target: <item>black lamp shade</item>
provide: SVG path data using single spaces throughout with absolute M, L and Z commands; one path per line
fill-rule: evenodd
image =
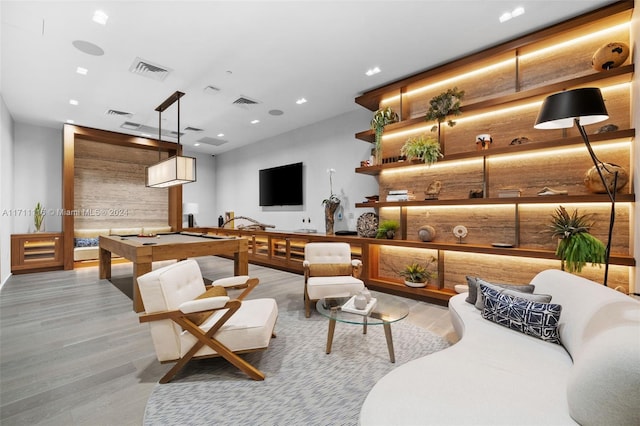
M 581 126 L 597 123 L 605 120 L 609 118 L 600 89 L 598 88 L 581 88 L 553 94 L 546 98 L 540 110 L 534 127 L 538 129 L 551 129 L 568 128 L 572 127 L 574 123 L 574 119 L 578 119 Z

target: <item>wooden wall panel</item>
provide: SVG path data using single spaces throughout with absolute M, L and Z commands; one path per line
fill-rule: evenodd
M 168 188 L 146 188 L 145 183 L 145 167 L 159 161 L 158 152 L 152 150 L 97 142 L 84 139 L 76 139 L 75 148 L 75 167 L 74 184 L 75 188 L 74 209 L 81 214 L 75 217 L 75 228 L 101 228 L 143 226 L 164 226 L 168 224 Z M 166 158 L 166 152 L 161 157 Z
M 629 29 L 627 25 L 615 31 L 603 34 L 596 38 L 587 38 L 580 42 L 574 42 L 569 46 L 559 49 L 549 49 L 542 55 L 524 55 L 520 60 L 520 80 L 521 90 L 524 90 L 588 74 L 594 72 L 591 63 L 593 55 L 601 46 L 613 41 L 625 42 L 629 46 Z M 540 45 L 532 45 L 526 50 L 531 51 L 537 49 Z M 559 44 L 556 39 L 555 43 Z
M 444 260 L 446 273 L 444 288 L 453 289 L 456 284 L 466 284 L 466 275 L 479 277 L 491 282 L 521 284 L 527 284 L 539 272 L 546 269 L 560 269 L 560 260 L 535 259 L 531 258 L 524 263 L 520 257 L 504 256 L 495 256 L 458 252 L 447 252 Z M 609 287 L 615 288 L 619 286 L 628 292 L 629 280 L 629 271 L 627 267 L 610 265 L 608 281 Z M 602 283 L 604 272 L 604 267 L 595 267 L 588 265 L 578 275 Z
M 379 179 L 380 189 L 380 200 L 384 202 L 389 190 L 406 189 L 415 194 L 416 200 L 424 200 L 425 192 L 432 181 L 439 180 L 443 184 L 438 199 L 462 199 L 467 198 L 471 189 L 481 189 L 483 181 L 483 168 L 481 158 L 472 160 L 456 162 L 455 164 L 449 163 L 436 164 L 429 167 L 422 165 L 396 171 L 385 172 L 381 174 Z
M 537 196 L 538 191 L 545 187 L 568 191 L 569 195 L 583 195 L 590 194 L 584 184 L 584 175 L 594 165 L 585 146 L 573 149 L 567 150 L 553 150 L 535 153 L 535 155 L 515 155 L 490 157 L 487 162 L 489 189 L 489 197 L 497 197 L 499 189 L 520 189 L 522 192 L 521 196 Z M 626 143 L 614 148 L 606 148 L 594 145 L 594 150 L 601 160 L 620 165 L 628 171 L 630 170 L 630 144 Z M 631 184 L 627 183 L 619 192 L 628 195 Z

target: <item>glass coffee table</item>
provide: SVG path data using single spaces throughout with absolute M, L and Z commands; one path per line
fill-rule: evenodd
M 317 302 L 316 307 L 318 312 L 329 319 L 329 324 L 326 347 L 326 353 L 330 355 L 332 345 L 336 322 L 363 326 L 363 334 L 367 334 L 367 326 L 372 325 L 382 325 L 384 330 L 391 363 L 395 363 L 395 358 L 391 328 L 391 324 L 406 318 L 409 312 L 408 305 L 397 297 L 376 292 L 374 296 L 377 300 L 376 305 L 368 315 L 346 312 L 342 310 L 342 306 L 350 299 L 349 297 L 339 298 L 332 298 L 322 299 Z

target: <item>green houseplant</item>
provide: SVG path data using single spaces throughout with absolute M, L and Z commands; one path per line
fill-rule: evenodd
M 584 266 L 590 262 L 592 265 L 604 263 L 606 250 L 604 243 L 589 233 L 592 224 L 589 220 L 588 215 L 580 215 L 577 209 L 570 215 L 563 206 L 559 206 L 553 214 L 550 229 L 554 238 L 559 238 L 556 254 L 561 260 L 561 269 L 570 272 L 581 272 Z
M 399 228 L 399 222 L 392 220 L 385 220 L 380 223 L 377 231 L 376 238 L 383 238 L 392 239 L 395 237 L 395 233 Z
M 418 159 L 423 160 L 425 164 L 430 165 L 435 163 L 438 159 L 443 157 L 440 148 L 439 142 L 435 139 L 425 135 L 416 136 L 410 137 L 401 148 L 401 155 L 406 156 L 407 160 Z
M 38 202 L 35 208 L 34 213 L 34 222 L 35 232 L 40 232 L 44 229 L 42 229 L 44 222 L 45 211 L 40 202 Z
M 399 275 L 405 278 L 405 284 L 410 287 L 425 287 L 429 280 L 433 279 L 437 274 L 436 272 L 430 269 L 432 264 L 436 261 L 435 257 L 431 256 L 424 265 L 417 262 L 414 262 L 404 267 L 399 273 Z
M 384 126 L 399 121 L 399 117 L 397 113 L 394 112 L 392 108 L 389 106 L 378 110 L 375 112 L 373 118 L 371 122 L 371 129 L 375 131 L 375 149 L 376 161 L 380 164 L 381 142 L 382 137 L 384 130 Z
M 429 102 L 429 108 L 425 116 L 426 121 L 437 121 L 437 124 L 432 127 L 431 132 L 438 130 L 438 140 L 440 140 L 440 125 L 447 117 L 452 115 L 457 116 L 461 114 L 461 101 L 464 97 L 465 92 L 454 87 L 432 98 Z M 456 123 L 451 118 L 447 121 L 448 127 L 453 127 Z

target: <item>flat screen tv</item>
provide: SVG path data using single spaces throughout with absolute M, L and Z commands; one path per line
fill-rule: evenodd
M 259 206 L 278 206 L 299 205 L 303 205 L 303 164 L 301 162 L 277 167 L 259 170 Z

